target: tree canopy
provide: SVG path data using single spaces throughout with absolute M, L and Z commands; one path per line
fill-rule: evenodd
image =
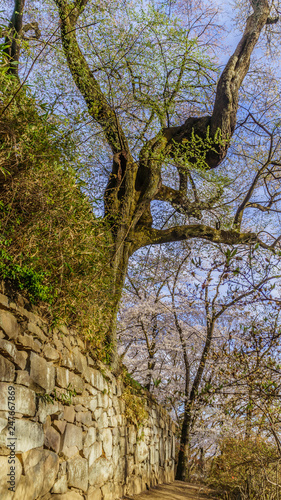
M 130 256 L 144 246 L 194 239 L 203 239 L 227 245 L 259 245 L 276 251 L 280 238 L 270 219 L 264 232 L 252 215 L 254 211 L 263 214 L 279 214 L 279 180 L 280 158 L 279 122 L 273 112 L 277 110 L 275 80 L 265 79 L 261 68 L 255 67 L 247 88 L 241 92 L 241 86 L 249 71 L 251 57 L 265 30 L 279 22 L 276 7 L 265 0 L 256 1 L 247 7 L 248 13 L 239 43 L 218 78 L 210 40 L 219 31 L 212 21 L 214 12 L 202 2 L 192 2 L 187 6 L 177 3 L 173 9 L 160 2 L 150 3 L 105 2 L 56 0 L 46 3 L 42 12 L 43 24 L 38 18 L 38 5 L 17 0 L 8 26 L 2 26 L 2 35 L 5 39 L 2 52 L 5 71 L 17 80 L 14 93 L 2 108 L 2 116 L 7 112 L 21 89 L 29 82 L 41 97 L 48 97 L 48 115 L 77 139 L 81 127 L 82 156 L 77 170 L 85 160 L 90 173 L 99 171 L 98 183 L 103 184 L 104 223 L 109 231 L 111 240 L 108 264 L 111 270 L 113 306 L 107 341 L 116 354 L 115 318 Z M 3 171 L 5 184 L 14 175 L 11 168 L 8 179 Z M 91 130 L 89 147 L 84 133 Z M 97 199 L 99 185 L 96 193 L 92 191 L 92 200 Z M 235 133 L 238 115 L 240 125 Z M 93 187 L 90 180 L 87 190 Z

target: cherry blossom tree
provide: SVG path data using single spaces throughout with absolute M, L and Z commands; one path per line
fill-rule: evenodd
M 246 342 L 247 350 L 246 359 L 254 353 L 252 344 L 248 346 L 247 336 L 239 331 L 240 316 L 245 316 L 245 324 L 251 324 L 251 332 L 255 329 L 252 317 L 256 307 L 262 308 L 264 303 L 270 309 L 276 306 L 272 293 L 281 275 L 277 259 L 273 257 L 270 261 L 261 250 L 247 252 L 242 247 L 231 250 L 225 247 L 205 247 L 198 252 L 198 247 L 185 249 L 185 257 L 180 259 L 182 251 L 171 260 L 172 252 L 168 254 L 169 260 L 165 259 L 165 252 L 160 256 L 153 253 L 147 264 L 146 280 L 137 279 L 138 268 L 128 276 L 128 290 L 124 297 L 121 311 L 119 329 L 121 357 L 135 377 L 164 404 L 173 411 L 181 428 L 180 447 L 177 472 L 177 479 L 187 479 L 189 473 L 191 440 L 199 418 L 203 411 L 212 414 L 210 409 L 213 403 L 219 409 L 219 400 L 222 407 L 219 414 L 226 408 L 224 399 L 229 390 L 236 394 L 238 385 L 228 379 L 229 365 L 234 372 L 232 357 Z M 246 398 L 245 408 L 250 407 L 248 389 L 241 384 L 240 404 Z M 279 338 L 276 328 L 271 331 L 271 342 L 268 338 L 267 348 L 272 355 L 275 337 Z M 240 369 L 243 373 L 251 370 L 242 364 Z M 256 342 L 262 342 L 262 335 L 257 335 Z M 204 252 L 208 252 L 209 258 L 203 258 Z

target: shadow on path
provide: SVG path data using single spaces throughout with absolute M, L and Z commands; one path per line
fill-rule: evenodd
M 179 481 L 176 481 L 170 484 L 163 484 L 144 493 L 142 493 L 133 497 L 125 497 L 125 499 L 130 500 L 205 500 L 209 499 L 210 500 L 215 499 L 215 497 L 211 495 L 211 490 L 203 486 L 194 485 Z

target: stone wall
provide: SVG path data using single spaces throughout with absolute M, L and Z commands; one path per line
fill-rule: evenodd
M 171 482 L 174 478 L 175 445 L 174 424 L 164 410 L 153 402 L 144 399 L 148 416 L 139 428 L 129 422 L 126 416 L 122 382 L 114 377 L 106 367 L 97 362 L 89 355 L 82 340 L 64 327 L 52 329 L 43 320 L 25 308 L 21 297 L 16 303 L 6 295 L 0 293 L 0 499 L 11 500 L 55 499 L 68 500 L 113 500 L 136 494 L 159 483 Z

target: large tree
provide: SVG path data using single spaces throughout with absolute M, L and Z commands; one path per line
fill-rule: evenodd
M 279 151 L 274 142 L 274 133 L 267 131 L 270 145 L 268 154 L 248 181 L 247 189 L 242 191 L 237 210 L 231 216 L 231 224 L 223 228 L 223 221 L 211 221 L 209 226 L 202 217 L 202 213 L 211 209 L 216 205 L 221 194 L 220 190 L 204 198 L 199 195 L 192 173 L 200 169 L 203 173 L 216 169 L 226 157 L 235 128 L 238 108 L 239 90 L 249 69 L 250 58 L 263 29 L 277 20 L 271 18 L 269 2 L 265 0 L 257 0 L 251 4 L 253 11 L 247 20 L 243 35 L 233 54 L 229 59 L 217 83 L 211 113 L 199 116 L 185 115 L 180 124 L 170 120 L 168 110 L 164 119 L 155 102 L 151 106 L 151 115 L 145 112 L 141 119 L 146 122 L 145 129 L 158 115 L 159 129 L 153 134 L 142 133 L 141 147 L 133 149 L 128 122 L 106 93 L 104 80 L 98 78 L 99 70 L 91 66 L 86 47 L 81 44 L 80 30 L 87 25 L 87 17 L 102 10 L 102 4 L 89 0 L 54 0 L 59 14 L 59 25 L 63 53 L 74 82 L 85 102 L 90 116 L 102 134 L 105 146 L 110 153 L 112 166 L 104 193 L 105 224 L 110 228 L 112 242 L 110 264 L 111 268 L 113 305 L 107 341 L 112 347 L 112 361 L 116 360 L 116 340 L 115 325 L 117 309 L 130 257 L 134 252 L 144 246 L 199 238 L 225 244 L 262 244 L 267 247 L 269 242 L 260 242 L 258 233 L 243 230 L 242 220 L 246 208 L 251 207 L 264 212 L 270 210 L 277 196 L 268 189 L 266 201 L 258 202 L 251 198 L 265 176 L 269 178 L 279 166 Z M 6 53 L 10 63 L 10 71 L 16 75 L 20 43 L 25 30 L 37 28 L 32 24 L 23 29 L 24 0 L 17 0 L 6 39 Z M 176 55 L 181 59 L 176 68 L 167 69 L 163 93 L 167 110 L 173 101 L 191 64 L 187 48 L 186 53 Z M 132 60 L 124 56 L 128 80 L 123 80 L 124 100 L 131 92 L 131 98 L 140 108 L 149 102 L 149 88 L 146 94 L 146 100 L 142 99 L 141 77 L 136 75 Z M 165 202 L 186 220 L 191 217 L 189 223 L 168 224 L 164 229 L 153 220 L 151 210 L 153 201 Z M 118 79 L 118 64 L 113 69 L 109 62 L 117 59 L 118 50 L 111 54 L 111 43 L 108 39 L 108 68 L 105 72 L 111 88 Z M 177 181 L 170 182 L 165 169 L 169 163 L 176 167 Z M 130 49 L 139 43 L 136 36 L 131 45 L 127 34 L 119 48 L 126 43 Z M 157 49 L 164 61 L 165 46 L 160 39 Z M 271 240 L 270 246 L 275 247 L 279 239 Z M 169 53 L 177 48 L 171 45 L 166 49 Z M 181 102 L 181 117 L 184 113 L 185 103 Z M 173 70 L 177 74 L 171 84 Z M 94 41 L 89 37 L 89 46 Z M 91 17 L 91 25 L 96 25 Z M 160 77 L 156 71 L 155 78 Z

